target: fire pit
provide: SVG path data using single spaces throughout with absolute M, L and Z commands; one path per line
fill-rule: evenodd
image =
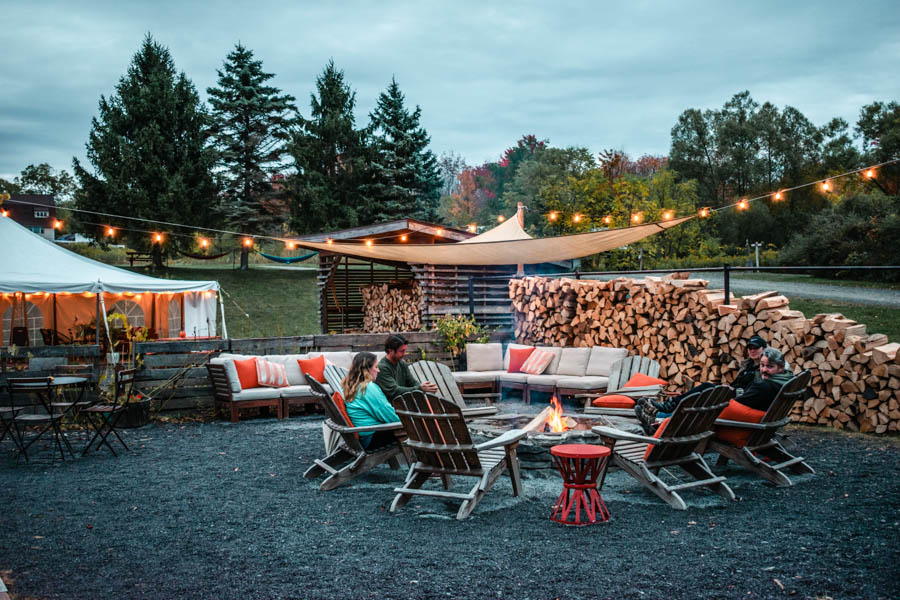
M 522 469 L 555 471 L 549 449 L 553 446 L 560 444 L 587 443 L 599 443 L 599 436 L 591 431 L 592 426 L 609 425 L 630 431 L 640 432 L 640 428 L 635 422 L 608 416 L 563 413 L 557 400 L 552 397 L 550 405 L 536 415 L 532 414 L 504 414 L 481 418 L 469 423 L 469 429 L 475 439 L 476 443 L 494 438 L 512 429 L 524 429 L 529 433 L 520 442 L 517 451 Z

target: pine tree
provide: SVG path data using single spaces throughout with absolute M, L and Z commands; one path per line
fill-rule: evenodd
M 370 115 L 369 130 L 373 133 L 371 174 L 372 182 L 367 188 L 371 199 L 371 212 L 368 216 L 373 222 L 409 217 L 430 220 L 436 219 L 442 184 L 442 180 L 437 158 L 428 148 L 430 138 L 420 123 L 421 109 L 418 105 L 411 114 L 405 106 L 405 98 L 396 81 L 393 77 L 390 85 L 379 97 L 375 109 Z
M 292 213 L 291 227 L 300 232 L 317 232 L 356 226 L 359 222 L 359 212 L 365 212 L 368 201 L 362 190 L 367 177 L 366 154 L 366 131 L 356 129 L 354 116 L 355 94 L 345 82 L 343 71 L 338 70 L 331 59 L 316 81 L 316 93 L 310 95 L 311 118 L 299 117 L 300 129 L 295 133 L 291 148 L 297 170 L 290 183 L 294 198 Z
M 222 70 L 218 70 L 218 87 L 207 88 L 212 112 L 212 127 L 223 184 L 225 216 L 231 226 L 251 233 L 262 233 L 284 220 L 285 215 L 278 209 L 283 201 L 283 191 L 272 187 L 272 177 L 286 167 L 284 160 L 297 110 L 292 95 L 280 94 L 280 89 L 264 84 L 275 75 L 262 71 L 262 61 L 254 60 L 254 53 L 238 43 L 226 59 Z
M 82 209 L 184 224 L 214 226 L 209 216 L 216 201 L 216 190 L 211 172 L 215 154 L 205 143 L 208 118 L 194 86 L 183 73 L 176 73 L 173 60 L 167 48 L 158 43 L 148 34 L 110 98 L 100 96 L 99 116 L 92 119 L 92 127 L 86 147 L 93 173 L 82 167 L 77 159 L 73 159 L 74 169 L 82 188 L 76 196 L 76 207 Z M 136 250 L 159 250 L 154 253 L 156 267 L 162 266 L 161 257 L 173 247 L 184 245 L 179 236 L 167 235 L 162 243 L 155 246 L 147 232 L 129 232 L 126 228 L 143 229 L 153 226 L 128 220 L 113 220 L 108 224 L 120 227 L 121 239 Z M 82 226 L 83 230 L 99 236 L 99 227 Z

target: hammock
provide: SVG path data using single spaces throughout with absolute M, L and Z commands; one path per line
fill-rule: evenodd
M 301 256 L 295 257 L 282 257 L 271 255 L 258 251 L 260 255 L 269 260 L 285 264 L 290 264 L 300 262 L 308 259 L 317 254 L 319 252 L 315 251 Z
M 232 252 L 229 250 L 220 254 L 212 255 L 199 255 L 177 250 L 178 253 L 186 257 L 199 260 L 211 260 L 220 258 Z

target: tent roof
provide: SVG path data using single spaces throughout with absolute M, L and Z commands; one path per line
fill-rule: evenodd
M 60 247 L 51 241 L 30 231 L 10 218 L 0 217 L 0 239 L 3 243 L 3 249 L 0 255 L 0 292 L 48 292 L 52 293 L 67 292 L 75 293 L 88 292 L 176 292 L 218 290 L 218 283 L 214 281 L 191 281 L 154 278 L 111 266 L 82 256 Z
M 297 240 L 297 244 L 302 247 L 374 260 L 383 260 L 422 264 L 473 265 L 537 264 L 583 257 L 621 247 L 683 223 L 695 217 L 688 217 L 630 227 L 549 238 L 508 239 L 507 235 L 515 234 L 512 226 L 498 235 L 498 241 L 479 241 L 475 238 L 454 244 L 430 245 L 413 244 L 407 245 L 400 244 L 324 243 Z M 482 234 L 479 238 L 500 229 L 502 225 Z
M 533 239 L 522 228 L 517 217 L 508 219 L 499 225 L 479 235 L 460 242 L 462 244 L 517 240 L 528 239 Z

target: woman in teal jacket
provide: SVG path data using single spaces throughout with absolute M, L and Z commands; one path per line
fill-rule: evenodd
M 399 422 L 399 418 L 383 392 L 375 381 L 379 371 L 375 354 L 367 352 L 359 352 L 355 356 L 348 374 L 342 382 L 346 410 L 354 426 L 366 426 Z M 395 442 L 397 438 L 392 431 L 381 431 L 373 433 L 359 433 L 360 442 L 365 449 L 375 448 Z

